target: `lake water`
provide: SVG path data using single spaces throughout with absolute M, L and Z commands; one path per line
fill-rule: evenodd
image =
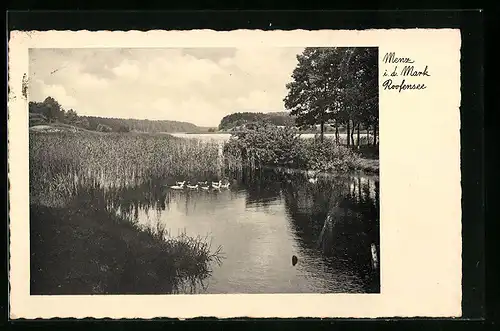
M 200 133 L 202 134 L 192 133 L 194 134 L 188 133 L 168 133 L 174 136 L 182 138 L 188 138 L 197 139 L 208 140 L 212 139 L 213 140 L 225 141 L 230 139 L 231 135 L 230 133 L 216 133 L 208 134 Z M 301 138 L 314 138 L 316 134 L 309 133 L 301 134 Z M 345 141 L 347 138 L 347 133 L 340 133 L 339 135 L 341 141 Z M 324 136 L 334 138 L 336 134 L 330 133 L 325 133 Z M 366 139 L 366 134 L 361 134 L 361 139 Z M 373 139 L 373 135 L 370 134 L 371 139 Z M 356 140 L 356 133 L 355 138 Z
M 169 188 L 178 178 L 170 178 L 106 193 L 109 209 L 145 225 L 153 225 L 157 222 L 162 222 L 173 236 L 183 232 L 192 236 L 208 236 L 214 248 L 221 246 L 224 258 L 221 265 L 214 265 L 212 275 L 194 292 L 204 293 L 371 293 L 380 291 L 379 270 L 372 265 L 371 246 L 375 245 L 378 255 L 379 247 L 379 179 L 355 175 L 349 176 L 321 178 L 315 183 L 310 183 L 304 174 L 269 171 L 251 172 L 234 175 L 231 187 L 227 189 L 213 190 L 176 190 Z M 292 266 L 292 255 L 298 256 L 298 264 Z

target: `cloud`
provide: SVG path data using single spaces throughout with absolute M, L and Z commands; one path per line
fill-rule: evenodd
M 75 107 L 78 103 L 76 99 L 68 94 L 64 86 L 60 85 L 46 85 L 42 83 L 42 95 L 51 96 L 56 99 L 63 108 L 68 109 Z
M 111 71 L 115 74 L 118 79 L 122 78 L 134 81 L 138 79 L 141 73 L 141 71 L 138 64 L 137 64 L 133 61 L 127 60 L 129 59 L 124 59 L 118 66 L 114 67 Z
M 274 96 L 266 92 L 267 91 L 254 90 L 244 97 L 239 97 L 236 101 L 236 103 L 240 109 L 260 109 L 265 110 L 274 109 L 281 105 L 281 100 L 274 98 Z
M 285 86 L 290 80 L 292 72 L 296 65 L 296 56 L 303 49 L 293 48 L 254 48 L 248 49 L 216 48 L 211 49 L 193 48 L 189 49 L 73 49 L 67 50 L 35 49 L 30 51 L 30 99 L 40 101 L 51 95 L 65 107 L 73 107 L 79 114 L 109 117 L 152 119 L 163 119 L 185 121 L 204 126 L 217 126 L 223 116 L 236 111 L 280 111 L 284 110 L 283 99 L 287 92 Z

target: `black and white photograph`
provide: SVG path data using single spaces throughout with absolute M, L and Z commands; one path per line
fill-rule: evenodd
M 9 315 L 12 319 L 81 318 L 109 319 L 196 318 L 342 318 L 459 317 L 462 312 L 462 267 L 460 105 L 461 96 L 460 31 L 451 29 L 378 29 L 372 30 L 263 31 L 259 30 L 45 31 L 11 31 L 8 56 Z
M 379 124 L 378 47 L 270 47 L 257 50 L 250 48 L 201 48 L 158 48 L 30 49 L 27 82 L 29 103 L 30 284 L 31 295 L 149 294 L 326 293 L 380 293 L 380 259 L 378 129 Z

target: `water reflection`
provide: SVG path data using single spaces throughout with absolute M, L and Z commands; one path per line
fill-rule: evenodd
M 287 212 L 292 223 L 297 240 L 305 252 L 310 256 L 322 255 L 327 268 L 332 272 L 353 273 L 363 281 L 366 292 L 375 292 L 379 290 L 378 272 L 371 271 L 371 244 L 379 245 L 378 198 L 376 192 L 378 188 L 375 181 L 360 177 L 349 177 L 347 178 L 335 178 L 329 181 L 320 181 L 315 185 L 308 186 L 305 181 L 292 183 L 286 185 L 285 203 L 287 207 Z
M 232 183 L 230 189 L 212 190 L 170 190 L 167 184 L 175 182 L 176 178 L 157 178 L 140 181 L 136 179 L 115 183 L 106 182 L 104 175 L 93 179 L 92 185 L 82 177 L 78 178 L 80 194 L 77 200 L 92 200 L 94 208 L 104 208 L 142 226 L 154 227 L 158 223 L 164 224 L 171 235 L 175 236 L 181 232 L 194 236 L 211 236 L 214 248 L 221 244 L 226 257 L 221 266 L 214 268 L 212 275 L 201 288 L 184 290 L 189 293 L 257 293 L 339 292 L 362 293 L 380 291 L 379 270 L 372 268 L 371 244 L 379 250 L 379 183 L 377 178 L 358 176 L 332 176 L 321 178 L 314 184 L 309 182 L 304 174 L 270 170 L 227 174 Z M 297 263 L 294 267 L 290 262 L 293 255 L 298 256 Z

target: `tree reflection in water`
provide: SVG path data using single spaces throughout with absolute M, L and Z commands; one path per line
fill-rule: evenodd
M 292 181 L 282 180 L 283 192 L 287 213 L 304 254 L 314 257 L 320 255 L 329 268 L 351 272 L 355 270 L 362 279 L 368 280 L 367 292 L 379 292 L 379 272 L 371 268 L 371 246 L 372 242 L 379 248 L 379 220 L 378 181 L 372 178 L 357 176 L 323 178 L 314 184 L 308 183 L 305 176 L 299 176 Z

